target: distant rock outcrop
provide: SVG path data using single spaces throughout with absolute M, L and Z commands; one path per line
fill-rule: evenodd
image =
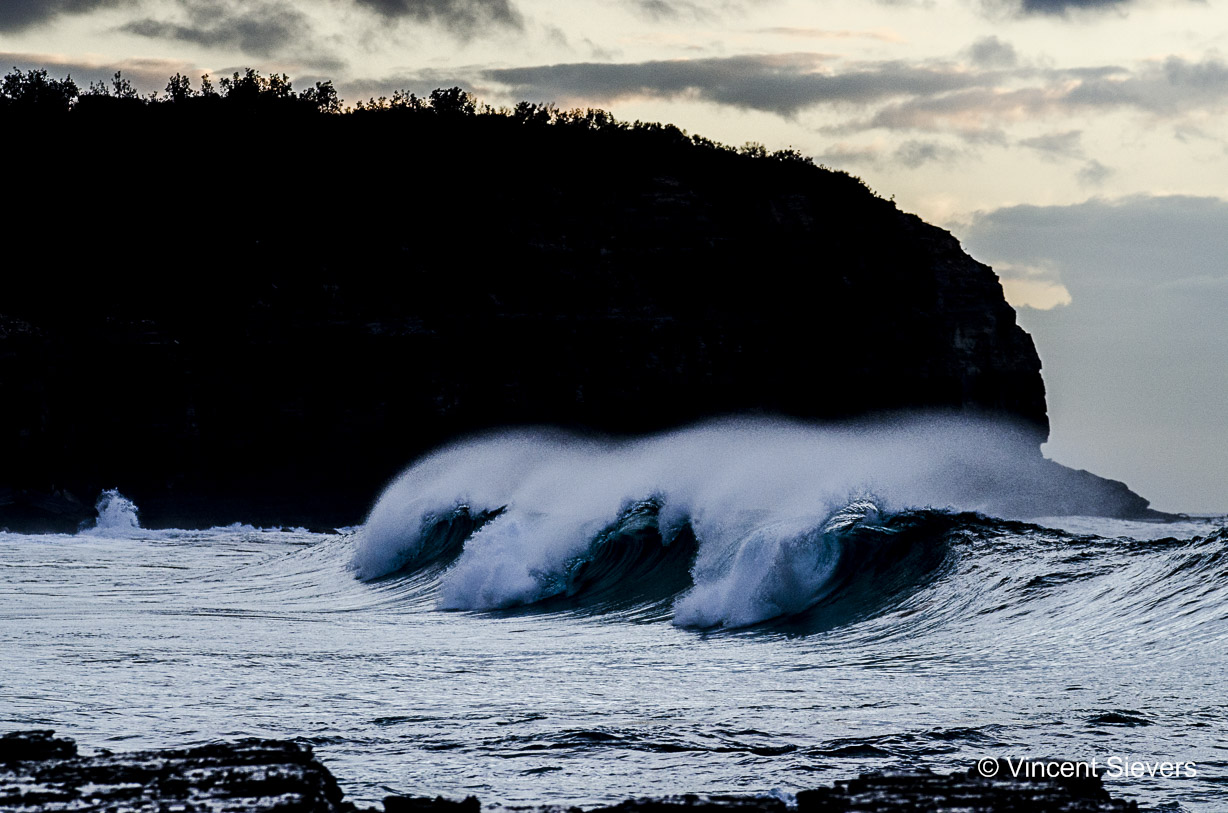
M 1049 432 L 1039 358 L 990 269 L 967 256 L 952 236 L 872 194 L 858 179 L 811 165 L 794 155 L 762 157 L 706 146 L 667 126 L 543 125 L 505 115 L 401 110 L 280 117 L 211 106 L 108 109 L 84 105 L 56 119 L 15 117 L 6 124 L 12 143 L 24 145 L 5 192 L 23 214 L 10 218 L 0 336 L 0 527 L 73 530 L 98 492 L 115 487 L 136 501 L 151 526 L 231 522 L 325 526 L 358 523 L 381 486 L 414 456 L 450 438 L 499 425 L 546 424 L 609 434 L 643 433 L 732 413 L 777 414 L 818 421 L 918 409 L 1004 416 L 1038 448 Z M 1098 497 L 1063 507 L 1063 511 L 1147 517 L 1146 501 L 1106 481 Z M 1061 495 L 1068 472 L 1057 467 L 1049 487 Z

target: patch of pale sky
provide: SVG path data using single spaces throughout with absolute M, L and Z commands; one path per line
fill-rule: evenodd
M 1070 293 L 1063 284 L 1040 279 L 1012 278 L 1003 277 L 1001 281 L 1006 299 L 1015 308 L 1030 308 L 1038 310 L 1049 310 L 1061 306 L 1069 305 L 1072 300 Z
M 993 266 L 1000 279 L 1007 301 L 1016 308 L 1031 308 L 1037 310 L 1049 310 L 1061 306 L 1069 305 L 1073 301 L 1070 292 L 1060 280 L 1056 271 L 1052 267 L 1005 263 L 998 263 Z

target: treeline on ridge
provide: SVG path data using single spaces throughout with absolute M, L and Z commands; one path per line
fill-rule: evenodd
M 619 120 L 607 111 L 595 108 L 561 109 L 550 103 L 520 102 L 513 107 L 494 106 L 481 102 L 461 87 L 437 88 L 423 98 L 405 90 L 344 106 L 331 81 L 318 82 L 302 91 L 295 90 L 287 74 L 264 75 L 252 68 L 215 81 L 205 73 L 195 89 L 190 78 L 179 73 L 169 78 L 164 91 L 140 95 L 130 80 L 117 71 L 109 83 L 92 82 L 83 91 L 71 77 L 52 78 L 45 69 L 13 70 L 0 80 L 0 121 L 61 116 L 120 118 L 148 115 L 220 118 L 255 115 L 275 119 L 291 119 L 316 116 L 364 117 L 379 116 L 426 116 L 445 119 L 500 119 L 528 127 L 549 127 L 592 132 L 626 132 L 650 135 L 661 141 L 782 162 L 813 165 L 813 159 L 792 148 L 768 150 L 763 144 L 751 141 L 737 148 L 668 124 Z

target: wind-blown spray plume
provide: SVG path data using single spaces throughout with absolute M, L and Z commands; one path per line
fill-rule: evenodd
M 693 556 L 668 558 L 668 567 L 689 569 L 691 589 L 675 601 L 675 623 L 691 626 L 742 626 L 802 612 L 820 600 L 850 558 L 849 545 L 873 545 L 861 539 L 873 529 L 885 527 L 897 512 L 912 509 L 950 509 L 1012 517 L 1028 512 L 1025 496 L 1042 459 L 1011 427 L 978 420 L 925 417 L 876 423 L 822 427 L 770 420 L 722 421 L 640 440 L 601 443 L 548 432 L 518 431 L 491 435 L 449 446 L 414 464 L 386 489 L 361 531 L 351 565 L 360 579 L 374 579 L 402 570 L 442 567 L 440 603 L 443 608 L 490 610 L 533 604 L 580 591 L 579 578 L 613 547 L 635 544 L 641 557 L 646 528 L 655 536 L 658 550 L 693 539 Z M 641 561 L 634 581 L 646 577 Z

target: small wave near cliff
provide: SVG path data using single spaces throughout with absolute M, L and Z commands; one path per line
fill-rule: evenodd
M 92 526 L 81 529 L 86 533 L 94 536 L 123 538 L 141 531 L 138 510 L 134 502 L 122 495 L 118 489 L 110 489 L 102 492 L 95 504 L 97 516 Z
M 971 511 L 1000 516 L 1017 514 L 1019 496 L 1041 458 L 1023 434 L 987 421 L 931 417 L 825 428 L 772 420 L 722 421 L 634 441 L 602 442 L 543 431 L 505 432 L 465 441 L 440 450 L 410 467 L 387 488 L 358 534 L 351 567 L 363 581 L 429 571 L 438 577 L 438 606 L 448 610 L 501 610 L 516 607 L 639 600 L 670 606 L 675 624 L 698 628 L 743 627 L 810 612 L 825 605 L 847 606 L 849 596 L 876 592 L 865 582 L 883 560 L 897 561 L 929 546 L 935 551 L 908 573 L 925 573 L 941 561 L 942 534 L 924 530 L 918 511 Z

